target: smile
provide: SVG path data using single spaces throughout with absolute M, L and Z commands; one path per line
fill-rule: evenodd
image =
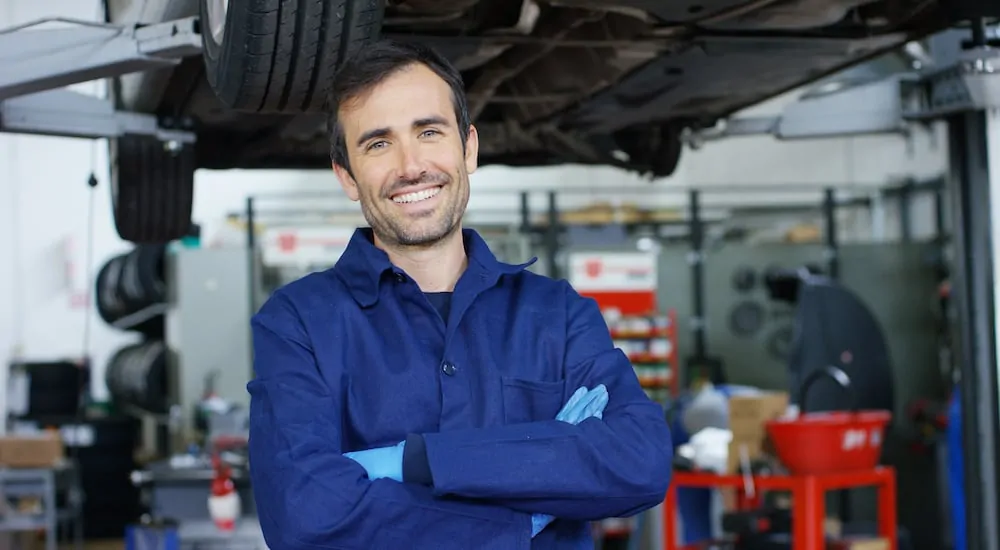
M 441 191 L 441 186 L 399 195 L 392 197 L 393 202 L 400 204 L 405 204 L 414 203 L 427 200 L 437 195 Z

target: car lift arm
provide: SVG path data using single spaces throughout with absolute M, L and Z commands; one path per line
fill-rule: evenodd
M 926 121 L 943 118 L 956 113 L 1000 108 L 1000 51 L 989 48 L 978 48 L 961 52 L 953 63 L 919 73 L 901 74 L 830 92 L 807 95 L 785 107 L 781 115 L 770 117 L 737 117 L 725 121 L 721 127 L 694 131 L 685 136 L 690 146 L 697 148 L 706 141 L 738 136 L 767 135 L 783 140 L 840 137 L 897 133 L 906 134 L 914 121 Z
M 65 19 L 44 19 L 0 31 L 0 100 L 84 82 L 128 73 L 176 65 L 182 57 L 201 53 L 201 40 L 197 28 L 197 18 L 192 17 L 154 25 L 128 27 Z M 71 23 L 72 27 L 38 30 L 33 28 L 49 22 Z
M 196 136 L 190 132 L 160 128 L 156 117 L 146 114 L 118 112 L 108 100 L 64 89 L 72 84 L 176 65 L 182 58 L 201 53 L 201 41 L 196 18 L 192 17 L 148 26 L 124 26 L 63 19 L 45 19 L 0 31 L 0 131 L 6 132 L 67 137 L 111 138 L 129 134 L 153 135 L 164 141 L 193 142 Z M 53 22 L 70 23 L 71 27 L 37 30 L 37 26 Z

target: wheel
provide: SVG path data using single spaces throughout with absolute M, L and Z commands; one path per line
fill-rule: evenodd
M 164 243 L 186 236 L 192 225 L 191 220 L 195 164 L 194 148 L 189 144 L 165 143 L 154 137 L 128 135 L 124 137 L 109 140 L 109 156 L 111 160 L 111 194 L 115 225 L 119 236 L 126 241 L 142 244 Z
M 165 265 L 167 250 L 166 245 L 140 245 L 129 252 L 112 258 L 99 270 L 95 283 L 95 294 L 98 314 L 105 322 L 112 325 L 147 308 L 166 301 Z M 163 338 L 165 318 L 163 314 L 156 314 L 119 328 L 138 332 L 148 338 Z
M 121 348 L 110 358 L 105 373 L 105 380 L 109 393 L 114 401 L 132 406 L 153 413 L 166 413 L 171 405 L 169 391 L 169 352 L 165 344 L 158 340 L 149 340 Z
M 207 80 L 220 100 L 231 109 L 258 112 L 316 112 L 324 108 L 334 72 L 347 56 L 379 35 L 384 8 L 382 0 L 247 0 L 236 2 L 228 0 L 200 0 L 204 59 Z

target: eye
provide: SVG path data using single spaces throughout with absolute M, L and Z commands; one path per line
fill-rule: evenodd
M 440 134 L 437 130 L 433 129 L 426 129 L 421 133 L 421 137 L 428 137 Z
M 388 144 L 385 140 L 378 140 L 371 143 L 367 146 L 366 150 L 374 150 L 380 148 Z

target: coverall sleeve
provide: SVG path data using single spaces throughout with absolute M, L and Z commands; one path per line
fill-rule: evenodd
M 606 324 L 595 302 L 578 294 L 565 282 L 568 305 L 568 331 L 565 357 L 567 388 L 605 384 L 610 398 L 601 419 L 592 418 L 575 425 L 553 420 L 502 426 L 423 434 L 435 494 L 481 499 L 516 510 L 578 520 L 590 520 L 634 515 L 663 501 L 671 477 L 672 444 L 663 408 L 645 396 L 628 358 L 614 346 Z
M 342 409 L 339 387 L 340 372 L 321 375 L 305 330 L 290 301 L 276 294 L 252 320 L 252 330 L 256 376 L 247 386 L 251 397 L 249 451 L 251 480 L 257 511 L 266 542 L 272 550 L 362 549 L 391 548 L 467 548 L 471 541 L 499 550 L 530 548 L 530 515 L 492 504 L 444 498 L 434 495 L 429 488 L 382 479 L 370 481 L 361 465 L 341 455 Z

